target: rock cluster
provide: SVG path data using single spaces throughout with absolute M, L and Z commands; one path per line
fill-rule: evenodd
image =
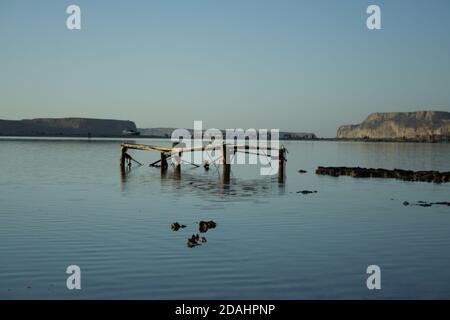
M 319 175 L 340 176 L 350 176 L 358 178 L 389 178 L 407 181 L 418 181 L 440 183 L 446 183 L 450 182 L 450 172 L 426 171 L 418 171 L 395 169 L 394 170 L 354 167 L 318 167 L 315 173 Z
M 192 248 L 198 246 L 207 242 L 207 241 L 206 237 L 202 236 L 201 237 L 198 233 L 193 235 L 187 239 L 187 247 Z M 199 227 L 199 232 L 201 233 L 205 233 L 210 229 L 214 229 L 217 227 L 217 223 L 211 220 L 209 221 L 200 221 L 198 225 Z M 186 228 L 186 225 L 181 224 L 177 222 L 173 222 L 171 226 L 172 231 L 178 231 L 178 230 Z

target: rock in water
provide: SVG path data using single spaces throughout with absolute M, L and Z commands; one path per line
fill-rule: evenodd
M 186 227 L 185 225 L 181 225 L 177 222 L 171 224 L 171 228 L 173 231 L 177 231 L 181 228 L 185 228 Z
M 305 190 L 301 190 L 303 191 L 297 191 L 297 193 L 300 193 L 305 195 L 308 194 L 317 193 L 316 189 L 315 191 Z
M 315 174 L 322 175 L 328 175 L 336 177 L 339 176 L 349 176 L 357 178 L 389 178 L 407 181 L 418 181 L 440 183 L 450 182 L 450 172 L 426 171 L 417 171 L 397 169 L 391 170 L 378 168 L 378 169 L 371 168 L 349 167 L 318 167 Z
M 202 233 L 204 233 L 208 231 L 208 229 L 212 229 L 216 228 L 217 224 L 213 221 L 212 220 L 210 221 L 200 221 L 199 224 L 199 231 Z

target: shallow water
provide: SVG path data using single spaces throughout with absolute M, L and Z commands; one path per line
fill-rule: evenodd
M 450 144 L 367 143 L 351 142 L 285 142 L 289 151 L 285 183 L 279 183 L 276 177 L 261 177 L 256 166 L 233 166 L 230 185 L 222 183 L 214 167 L 207 173 L 184 164 L 179 178 L 171 168 L 163 178 L 157 168 L 136 167 L 126 176 L 121 175 L 118 164 L 119 140 L 37 139 L 0 139 L 0 298 L 60 298 L 214 299 L 294 299 L 325 298 L 332 299 L 375 298 L 450 298 L 450 207 L 438 206 L 427 208 L 402 205 L 403 201 L 450 201 L 450 185 L 380 179 L 317 176 L 313 173 L 317 166 L 353 166 L 450 171 Z M 209 242 L 193 249 L 186 246 L 187 237 L 198 231 L 199 220 L 214 220 L 218 226 L 204 234 Z M 373 264 L 381 266 L 382 290 L 370 292 L 366 286 L 366 267 Z M 82 273 L 82 289 L 70 291 L 66 288 L 66 267 L 73 264 L 80 266 Z M 158 155 L 144 152 L 131 152 L 139 161 L 147 163 L 156 160 Z M 175 220 L 188 226 L 174 233 L 169 227 Z M 137 143 L 168 144 L 168 141 L 139 139 Z M 315 194 L 303 195 L 296 192 L 303 189 L 318 190 Z M 299 169 L 306 169 L 308 174 L 298 174 Z

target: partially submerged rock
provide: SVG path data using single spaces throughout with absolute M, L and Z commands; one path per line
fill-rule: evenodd
M 306 190 L 300 190 L 302 191 L 297 191 L 297 193 L 300 193 L 304 195 L 315 193 L 319 192 L 315 190 L 314 191 Z
M 450 206 L 450 202 L 435 202 L 431 204 L 439 205 Z
M 207 241 L 205 237 L 199 236 L 199 234 L 195 234 L 197 235 L 192 235 L 190 239 L 189 237 L 187 241 L 187 246 L 190 248 L 200 245 L 202 244 L 200 243 L 206 243 Z
M 217 224 L 213 221 L 212 220 L 210 221 L 200 221 L 199 224 L 199 231 L 202 233 L 204 233 L 208 231 L 208 229 L 212 229 L 216 228 Z
M 193 240 L 189 238 L 187 241 L 187 247 L 192 248 L 198 245 L 195 241 L 191 241 Z
M 300 169 L 298 172 L 301 173 L 307 173 L 307 171 L 305 170 Z
M 186 227 L 185 225 L 181 225 L 177 222 L 171 224 L 171 228 L 173 231 L 177 231 L 181 228 L 185 228 Z
M 450 172 L 426 171 L 417 171 L 396 169 L 392 170 L 378 168 L 378 169 L 371 168 L 349 167 L 321 167 L 319 166 L 316 171 L 316 174 L 321 175 L 327 175 L 336 177 L 341 176 L 349 176 L 357 178 L 389 178 L 407 181 L 419 181 L 439 183 L 446 183 L 450 182 Z
M 430 207 L 434 205 L 437 205 L 450 206 L 450 202 L 431 202 L 419 201 L 415 204 L 413 205 L 424 207 Z

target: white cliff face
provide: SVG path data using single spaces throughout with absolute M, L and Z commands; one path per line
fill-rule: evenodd
M 428 111 L 419 111 L 417 112 L 403 112 L 381 113 L 374 113 L 368 116 L 361 124 L 353 125 L 346 125 L 339 127 L 337 134 L 337 138 L 350 139 L 395 139 L 418 140 L 446 139 L 450 138 L 450 112 Z

